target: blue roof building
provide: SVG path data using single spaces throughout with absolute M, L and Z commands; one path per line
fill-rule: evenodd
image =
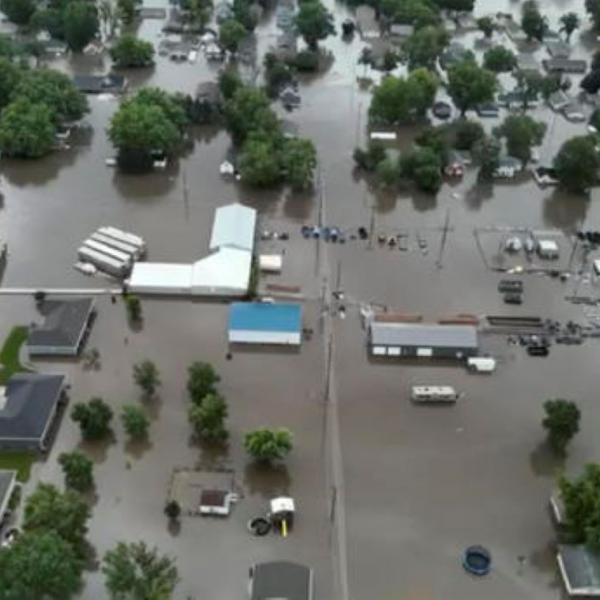
M 300 345 L 301 341 L 302 317 L 301 305 L 292 303 L 246 303 L 238 302 L 230 304 L 228 331 L 229 343 L 281 344 L 286 345 Z

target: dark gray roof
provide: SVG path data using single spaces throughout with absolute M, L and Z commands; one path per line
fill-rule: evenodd
M 72 78 L 75 85 L 80 91 L 85 93 L 118 92 L 123 90 L 126 85 L 126 80 L 124 76 L 116 74 L 109 74 L 105 75 L 76 75 Z
M 9 492 L 16 477 L 16 470 L 0 470 L 0 510 L 8 500 L 7 495 Z M 0 518 L 3 516 L 0 514 Z
M 59 400 L 64 381 L 64 375 L 52 375 L 29 373 L 21 373 L 11 376 L 6 386 L 4 404 L 0 409 L 0 442 L 4 439 L 15 439 L 40 440 L 53 413 L 56 404 Z
M 585 60 L 581 60 L 565 58 L 551 58 L 553 59 L 543 60 L 542 62 L 545 68 L 550 72 L 584 73 L 587 67 L 587 64 Z
M 253 582 L 251 600 L 311 600 L 312 596 L 312 570 L 305 566 L 287 561 L 277 561 L 258 564 L 254 566 Z
M 477 328 L 469 325 L 447 325 L 374 322 L 371 325 L 371 345 L 394 346 L 430 347 L 457 348 L 478 348 Z
M 600 555 L 589 550 L 583 545 L 559 545 L 558 557 L 562 575 L 566 586 L 570 594 L 576 593 L 590 595 L 600 595 Z
M 30 331 L 27 344 L 30 349 L 35 351 L 35 347 L 55 347 L 72 348 L 77 344 L 86 325 L 94 303 L 93 298 L 80 298 L 64 300 L 47 300 L 42 304 L 41 311 L 45 318 L 42 326 L 33 326 Z

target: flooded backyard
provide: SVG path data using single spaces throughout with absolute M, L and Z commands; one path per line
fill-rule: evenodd
M 290 241 L 258 242 L 260 249 L 285 251 L 283 275 L 266 280 L 303 286 L 303 325 L 315 331 L 296 353 L 269 350 L 236 351 L 227 360 L 227 303 L 143 298 L 143 327 L 131 330 L 121 301 L 98 296 L 98 316 L 86 347 L 100 350 L 98 369 L 70 361 L 35 362 L 41 371 L 68 373 L 71 403 L 100 395 L 116 410 L 139 397 L 132 378 L 132 365 L 146 357 L 156 362 L 163 379 L 158 398 L 146 401 L 152 419 L 148 444 L 128 445 L 118 418 L 114 423 L 114 438 L 103 444 L 82 444 L 78 428 L 66 415 L 48 458 L 36 464 L 28 491 L 40 480 L 63 484 L 57 456 L 79 446 L 94 459 L 96 484 L 89 538 L 99 558 L 118 541 L 143 541 L 176 558 L 181 580 L 174 598 L 228 600 L 246 597 L 248 568 L 255 562 L 288 558 L 314 567 L 317 599 L 366 600 L 481 598 L 563 599 L 547 502 L 560 468 L 575 473 L 583 464 L 600 459 L 596 370 L 600 355 L 600 343 L 592 338 L 580 346 L 553 346 L 549 358 L 531 357 L 499 335 L 484 339 L 498 361 L 498 371 L 488 376 L 470 374 L 460 365 L 370 360 L 359 313 L 360 303 L 371 303 L 433 319 L 458 313 L 531 315 L 584 322 L 584 310 L 564 300 L 568 295 L 600 296 L 596 278 L 560 280 L 539 274 L 526 274 L 523 306 L 507 307 L 496 289 L 502 275 L 485 266 L 473 232 L 482 227 L 505 226 L 554 231 L 568 241 L 577 229 L 599 229 L 600 199 L 597 188 L 587 198 L 537 186 L 532 179 L 482 186 L 471 169 L 460 183 L 445 184 L 435 198 L 407 188 L 397 193 L 379 190 L 353 171 L 352 149 L 365 142 L 370 91 L 359 90 L 361 39 L 345 42 L 338 36 L 322 43 L 336 57 L 326 73 L 300 81 L 301 107 L 290 114 L 277 105 L 278 114 L 298 124 L 300 135 L 313 139 L 319 155 L 318 181 L 313 194 L 256 191 L 223 179 L 218 170 L 231 144 L 228 134 L 220 128 L 199 128 L 193 131 L 193 146 L 167 170 L 142 176 L 123 175 L 104 164 L 114 153 L 105 131 L 119 101 L 90 95 L 89 132 L 78 135 L 72 148 L 36 162 L 0 162 L 0 238 L 8 242 L 9 256 L 1 286 L 11 288 L 105 288 L 108 280 L 87 278 L 72 268 L 80 242 L 103 224 L 133 231 L 147 240 L 150 261 L 190 262 L 206 254 L 215 207 L 237 200 L 258 210 L 258 228 L 290 232 Z M 180 528 L 169 528 L 163 509 L 174 467 L 231 468 L 244 496 L 227 520 L 183 517 Z M 211 362 L 221 377 L 219 388 L 229 403 L 230 444 L 218 451 L 195 444 L 187 418 L 186 369 L 195 360 Z M 574 398 L 582 410 L 581 428 L 564 465 L 551 456 L 543 443 L 542 404 L 548 398 Z M 267 474 L 249 463 L 242 445 L 244 432 L 262 425 L 290 427 L 295 446 L 284 466 Z M 201 81 L 216 78 L 218 68 L 199 61 L 179 65 L 157 55 L 157 67 L 143 74 L 127 72 L 131 87 L 154 85 L 191 94 Z M 290 537 L 253 538 L 245 529 L 249 518 L 265 512 L 269 498 L 282 492 L 296 498 L 298 517 Z M 320 223 L 355 231 L 360 226 L 378 232 L 406 234 L 406 251 L 348 237 L 344 245 L 302 238 L 301 225 Z M 454 408 L 416 407 L 408 399 L 411 384 L 451 384 L 465 396 Z M 0 335 L 38 318 L 32 297 L 0 295 Z M 541 107 L 532 113 L 549 124 L 541 155 L 549 161 L 563 141 L 586 130 Z M 459 558 L 466 545 L 482 543 L 493 553 L 494 569 L 488 578 L 474 579 L 463 572 Z M 107 71 L 109 59 L 87 57 L 52 61 L 51 66 L 73 73 Z M 257 29 L 257 53 L 261 57 L 276 37 L 275 11 L 268 11 Z M 565 10 L 581 10 L 583 2 L 555 1 L 542 6 L 554 29 Z M 98 569 L 87 571 L 83 599 L 104 598 L 103 578 Z M 478 1 L 475 14 L 519 10 L 519 2 L 494 3 Z M 346 304 L 345 319 L 330 309 L 328 291 L 343 288 Z M 162 20 L 144 20 L 138 35 L 159 42 Z M 595 44 L 584 30 L 573 54 L 586 57 Z M 338 25 L 350 14 L 344 6 L 328 2 Z M 417 128 L 400 129 L 400 147 L 408 146 Z M 502 121 L 491 118 L 486 130 Z

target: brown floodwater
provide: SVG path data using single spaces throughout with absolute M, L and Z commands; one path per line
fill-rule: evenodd
M 175 598 L 243 599 L 248 565 L 257 561 L 290 557 L 315 568 L 318 599 L 343 598 L 338 543 L 345 539 L 349 595 L 353 600 L 561 598 L 555 566 L 552 531 L 545 506 L 559 465 L 542 445 L 541 404 L 548 397 L 573 397 L 582 407 L 583 423 L 564 466 L 571 472 L 599 456 L 595 370 L 600 353 L 594 340 L 579 347 L 553 347 L 548 359 L 531 358 L 499 337 L 484 341 L 499 358 L 499 370 L 490 377 L 470 375 L 457 366 L 373 362 L 368 359 L 358 313 L 359 302 L 372 302 L 433 318 L 454 313 L 529 314 L 582 321 L 584 312 L 563 299 L 574 290 L 597 297 L 595 283 L 560 282 L 540 275 L 525 275 L 525 303 L 520 307 L 505 308 L 495 288 L 500 276 L 486 269 L 475 243 L 473 229 L 496 224 L 558 230 L 569 236 L 577 227 L 596 228 L 600 218 L 596 191 L 588 198 L 538 188 L 532 180 L 481 186 L 470 171 L 461 183 L 445 184 L 436 198 L 407 189 L 396 193 L 378 191 L 353 172 L 352 149 L 365 140 L 369 93 L 355 84 L 365 71 L 355 63 L 364 43 L 336 38 L 322 44 L 336 57 L 325 73 L 301 81 L 302 107 L 291 114 L 276 108 L 317 144 L 323 194 L 254 191 L 222 180 L 217 169 L 231 143 L 225 132 L 214 128 L 194 132 L 194 147 L 165 171 L 143 176 L 124 176 L 105 166 L 104 159 L 114 154 L 104 130 L 119 101 L 90 97 L 89 132 L 78 136 L 72 149 L 35 162 L 1 162 L 0 238 L 8 241 L 10 255 L 2 284 L 9 287 L 99 287 L 104 282 L 89 279 L 71 269 L 79 243 L 99 226 L 109 224 L 133 230 L 147 239 L 150 260 L 187 261 L 206 254 L 214 208 L 237 199 L 258 209 L 262 228 L 291 232 L 290 242 L 260 242 L 264 250 L 285 250 L 283 275 L 268 280 L 301 285 L 306 298 L 304 322 L 316 332 L 299 353 L 238 350 L 226 361 L 226 304 L 155 299 L 143 301 L 144 327 L 133 332 L 126 323 L 123 306 L 103 297 L 88 346 L 100 349 L 100 368 L 87 370 L 73 360 L 41 363 L 40 368 L 69 374 L 73 402 L 99 394 L 115 407 L 140 400 L 131 378 L 131 364 L 147 356 L 158 363 L 163 383 L 159 397 L 146 403 L 152 422 L 148 444 L 129 445 L 116 418 L 113 438 L 102 444 L 81 446 L 96 461 L 96 486 L 89 537 L 99 557 L 118 540 L 145 540 L 177 559 L 181 580 Z M 184 518 L 179 528 L 170 529 L 162 512 L 173 467 L 230 466 L 245 496 L 227 521 Z M 220 388 L 229 401 L 231 438 L 224 452 L 208 452 L 192 442 L 186 416 L 185 370 L 192 360 L 211 360 L 223 378 Z M 346 510 L 332 511 L 332 486 L 341 484 L 331 472 L 330 414 L 323 401 L 328 339 L 319 301 L 325 276 L 331 289 L 340 284 L 347 294 L 347 319 L 333 319 L 333 369 L 340 429 L 343 488 L 337 498 Z M 265 424 L 292 428 L 296 446 L 285 467 L 267 475 L 247 462 L 242 446 L 243 431 Z M 325 222 L 348 229 L 373 224 L 375 232 L 408 233 L 408 252 L 349 239 L 345 245 L 327 245 L 301 239 L 300 224 L 318 222 L 321 202 Z M 216 76 L 217 67 L 198 62 L 180 65 L 159 56 L 154 70 L 127 74 L 132 85 L 158 85 L 173 91 L 193 92 L 199 82 Z M 287 538 L 253 539 L 245 531 L 246 519 L 265 511 L 269 496 L 282 492 L 293 494 L 300 509 L 294 532 Z M 455 407 L 431 410 L 408 403 L 409 385 L 416 383 L 451 384 L 466 395 Z M 66 417 L 50 455 L 35 468 L 30 488 L 39 480 L 62 482 L 57 454 L 80 445 L 79 432 Z M 585 124 L 571 124 L 542 107 L 534 112 L 549 125 L 540 154 L 548 162 L 565 138 L 585 132 Z M 495 568 L 489 578 L 474 580 L 461 571 L 460 552 L 472 543 L 484 543 L 492 552 Z M 0 333 L 38 318 L 31 298 L 0 296 Z M 50 63 L 70 73 L 106 71 L 109 59 L 79 58 Z M 257 30 L 256 51 L 260 57 L 277 37 L 274 10 L 269 10 Z M 543 9 L 554 28 L 563 12 L 581 9 L 583 2 L 544 2 Z M 81 598 L 103 598 L 101 573 L 91 571 Z M 520 10 L 519 2 L 478 2 L 477 13 Z M 586 32 L 574 36 L 574 56 L 586 56 L 595 44 Z M 161 21 L 146 20 L 139 29 L 140 36 L 159 41 Z M 418 129 L 402 128 L 398 147 L 406 147 Z M 342 5 L 330 3 L 338 24 L 349 14 Z M 447 215 L 451 227 L 441 256 L 441 230 Z M 458 37 L 472 45 L 479 33 L 467 32 Z M 418 249 L 418 237 L 428 242 L 427 255 Z M 342 522 L 331 528 L 331 512 Z

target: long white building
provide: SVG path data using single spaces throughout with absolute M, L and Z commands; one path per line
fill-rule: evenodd
M 211 252 L 208 256 L 190 264 L 141 262 L 135 263 L 128 285 L 131 292 L 143 294 L 215 296 L 228 296 L 239 297 L 247 294 L 250 277 L 256 225 L 256 210 L 235 203 L 216 209 L 209 248 Z

